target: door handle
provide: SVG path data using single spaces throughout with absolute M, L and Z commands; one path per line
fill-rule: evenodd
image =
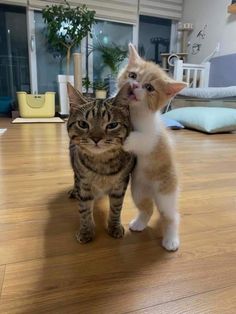
M 30 42 L 30 47 L 32 52 L 34 52 L 35 44 L 35 40 L 34 35 L 31 35 Z

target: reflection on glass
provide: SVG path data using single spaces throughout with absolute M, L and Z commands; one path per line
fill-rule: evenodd
M 161 63 L 161 58 L 160 54 L 165 52 L 169 52 L 170 41 L 171 27 L 171 20 L 167 19 L 153 17 L 147 16 L 140 16 L 139 31 L 139 54 L 147 60 L 153 61 L 157 63 Z
M 0 103 L 2 108 L 5 99 L 13 103 L 16 99 L 16 91 L 23 91 L 30 92 L 29 68 L 28 57 L 27 34 L 26 21 L 26 12 L 25 8 L 14 6 L 0 5 Z
M 100 42 L 103 46 L 114 44 L 118 45 L 122 48 L 127 49 L 128 43 L 133 41 L 132 40 L 133 26 L 131 25 L 113 22 L 98 20 L 96 24 L 94 25 L 93 30 L 93 44 L 95 47 L 97 42 Z M 110 68 L 104 66 L 102 61 L 101 52 L 95 50 L 93 53 L 93 77 L 94 81 L 103 79 L 112 73 Z
M 62 55 L 54 50 L 48 45 L 46 37 L 46 26 L 44 22 L 42 17 L 42 13 L 36 11 L 34 12 L 35 22 L 35 31 L 36 47 L 37 65 L 38 93 L 44 93 L 47 91 L 51 91 L 58 92 L 57 75 L 62 74 L 66 74 L 66 59 L 65 55 Z M 70 73 L 72 74 L 73 68 L 73 61 L 71 57 Z
M 57 74 L 63 74 L 63 66 L 62 66 L 64 59 L 60 54 L 51 52 L 48 46 L 45 34 L 45 25 L 43 21 L 42 14 L 41 12 L 34 12 L 35 22 L 35 34 L 36 46 L 37 66 L 37 70 L 38 90 L 39 94 L 44 93 L 47 91 L 53 91 L 58 92 L 57 79 Z

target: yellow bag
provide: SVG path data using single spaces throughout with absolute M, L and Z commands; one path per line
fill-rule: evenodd
M 55 92 L 47 92 L 44 94 L 32 95 L 34 94 L 28 94 L 25 92 L 17 92 L 17 96 L 19 107 L 19 113 L 22 118 L 47 118 L 54 117 L 55 115 Z

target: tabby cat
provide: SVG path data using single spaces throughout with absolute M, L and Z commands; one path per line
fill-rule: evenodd
M 71 197 L 77 198 L 79 203 L 80 225 L 79 231 L 76 235 L 79 242 L 86 243 L 92 240 L 95 234 L 93 216 L 93 204 L 95 199 L 105 194 L 109 195 L 110 207 L 108 223 L 108 233 L 115 238 L 121 238 L 124 234 L 124 229 L 120 221 L 120 215 L 124 197 L 129 180 L 130 174 L 134 166 L 134 156 L 130 153 L 124 151 L 122 146 L 131 129 L 128 103 L 127 101 L 130 85 L 126 84 L 120 91 L 115 98 L 104 100 L 105 101 L 84 98 L 73 86 L 68 83 L 68 93 L 70 105 L 70 113 L 67 126 L 70 142 L 70 154 L 71 164 L 74 171 L 74 188 L 71 193 Z
M 131 188 L 133 199 L 139 210 L 137 217 L 130 222 L 130 229 L 134 231 L 142 231 L 146 226 L 152 214 L 154 202 L 159 210 L 162 218 L 163 236 L 162 244 L 165 249 L 169 251 L 174 251 L 178 249 L 179 245 L 179 237 L 178 233 L 179 217 L 177 200 L 178 198 L 178 178 L 176 169 L 174 156 L 168 134 L 161 122 L 159 110 L 165 105 L 166 101 L 172 97 L 187 85 L 182 82 L 177 82 L 173 80 L 156 64 L 144 60 L 140 57 L 132 44 L 129 47 L 130 52 L 128 64 L 119 75 L 119 85 L 122 86 L 126 81 L 132 82 L 133 90 L 129 98 L 131 120 L 134 130 L 128 137 L 124 144 L 124 149 L 137 155 L 137 165 L 132 174 Z

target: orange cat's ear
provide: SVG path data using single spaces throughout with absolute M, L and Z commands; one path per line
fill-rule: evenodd
M 170 98 L 174 96 L 187 86 L 187 83 L 183 82 L 172 81 L 168 81 L 166 82 L 165 82 L 164 86 L 163 86 L 165 94 Z
M 76 89 L 68 82 L 67 85 L 67 89 L 68 95 L 70 106 L 71 109 L 75 109 L 86 104 L 87 101 L 80 92 Z
M 136 63 L 141 60 L 141 59 L 135 47 L 132 43 L 129 43 L 129 64 L 131 64 L 131 65 Z

